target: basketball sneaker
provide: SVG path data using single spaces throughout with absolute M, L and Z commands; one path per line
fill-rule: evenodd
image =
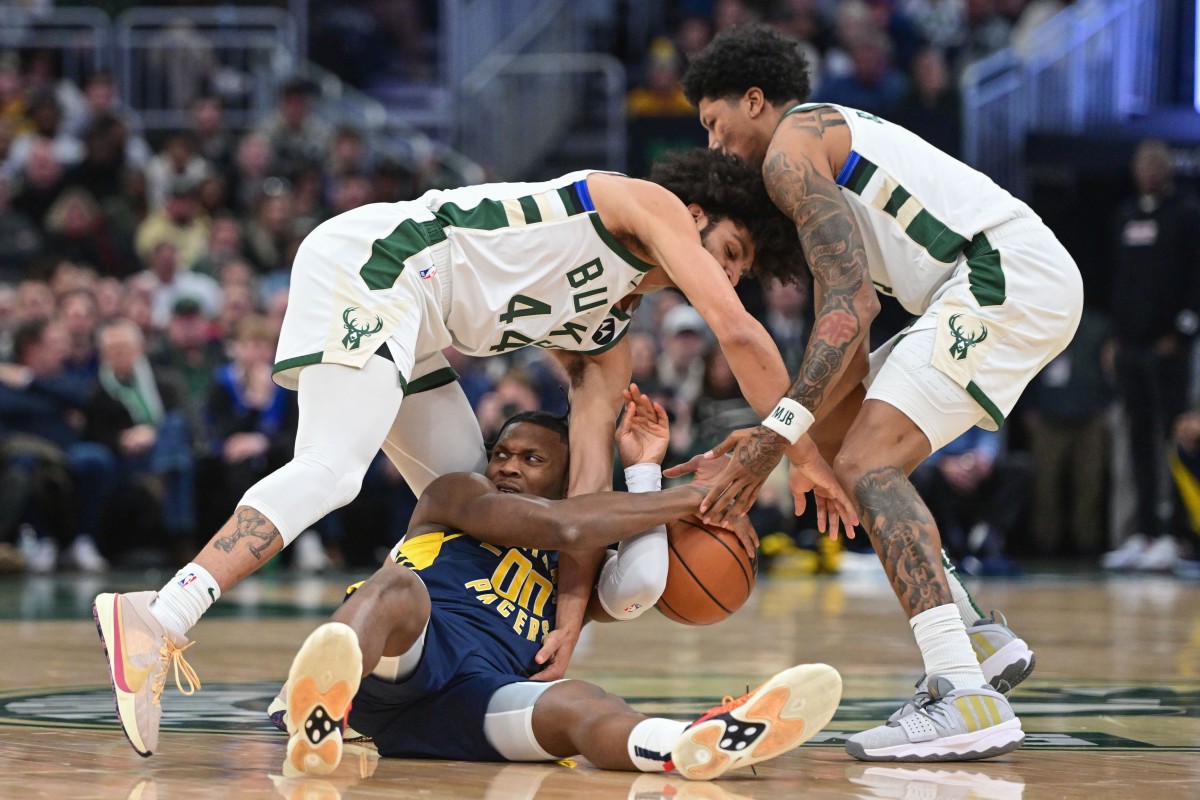
M 268 706 L 267 711 L 269 720 L 273 727 L 283 732 L 287 732 L 287 711 L 288 707 L 287 698 L 288 694 L 286 682 Z M 342 740 L 344 744 L 370 742 L 372 738 L 356 731 L 346 723 L 342 732 Z
M 309 636 L 294 659 L 288 676 L 286 722 L 289 735 L 285 769 L 309 775 L 325 775 L 334 771 L 340 763 L 343 750 L 343 733 L 352 700 L 358 690 L 362 674 L 362 657 L 356 633 L 344 623 L 330 622 L 319 627 Z
M 145 591 L 128 594 L 99 594 L 94 601 L 93 614 L 108 664 L 110 681 L 116 700 L 117 714 L 125 734 L 136 752 L 147 758 L 157 747 L 161 714 L 161 698 L 169 672 L 173 669 L 176 686 L 182 694 L 191 696 L 201 685 L 197 675 L 182 654 L 192 644 L 184 637 L 168 631 L 149 610 L 157 592 Z
M 1015 750 L 1023 744 L 1025 735 L 1005 696 L 990 689 L 955 689 L 950 681 L 941 677 L 932 677 L 928 686 L 928 702 L 897 719 L 851 736 L 846 743 L 846 752 L 861 761 L 896 761 L 907 762 L 975 760 L 989 758 Z
M 1035 668 L 1036 662 L 1035 655 L 1026 642 L 1018 637 L 1007 625 L 1004 615 L 998 611 L 993 610 L 990 616 L 982 618 L 967 628 L 967 633 L 985 678 L 994 690 L 1006 695 L 1016 686 L 1026 680 Z M 917 682 L 915 695 L 888 719 L 890 724 L 928 702 L 927 676 L 923 675 Z
M 842 683 L 838 672 L 826 664 L 810 664 L 793 667 L 778 674 L 753 691 L 736 699 L 727 697 L 722 705 L 712 708 L 687 728 L 674 746 L 667 768 L 690 780 L 712 780 L 730 770 L 758 763 L 790 751 L 814 736 L 830 721 L 840 702 Z

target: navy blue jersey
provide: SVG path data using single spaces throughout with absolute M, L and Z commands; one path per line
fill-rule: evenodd
M 412 537 L 401 544 L 395 558 L 398 563 L 415 571 L 426 586 L 433 605 L 449 621 L 462 628 L 458 634 L 475 642 L 474 653 L 493 663 L 496 668 L 522 676 L 536 671 L 534 658 L 554 623 L 556 608 L 557 552 L 523 548 L 497 547 L 464 534 L 435 532 Z

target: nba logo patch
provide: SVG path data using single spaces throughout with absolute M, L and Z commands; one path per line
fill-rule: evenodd
M 187 573 L 189 574 L 182 578 L 176 583 L 181 588 L 185 587 L 196 580 L 196 573 Z
M 430 266 L 423 269 L 419 270 L 419 274 L 422 279 L 429 279 L 437 274 L 437 270 L 436 266 Z

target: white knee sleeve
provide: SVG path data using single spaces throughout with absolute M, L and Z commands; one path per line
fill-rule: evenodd
M 320 518 L 356 498 L 365 473 L 397 415 L 403 395 L 396 381 L 395 366 L 381 358 L 371 358 L 361 370 L 337 364 L 314 364 L 300 372 L 298 392 L 300 413 L 294 460 L 254 485 L 239 503 L 256 509 L 275 525 L 287 545 Z
M 486 466 L 486 453 L 476 417 L 460 385 L 454 381 L 440 387 L 407 396 L 383 446 L 384 452 L 397 468 L 416 496 L 420 496 L 429 483 L 439 476 L 454 472 L 482 472 Z
M 627 620 L 635 618 L 657 603 L 666 585 L 668 566 L 668 548 L 666 526 L 660 526 L 620 543 L 617 553 L 609 556 L 602 569 L 597 591 L 601 607 L 616 620 Z M 661 470 L 656 464 L 640 464 L 626 469 L 626 483 L 631 492 L 657 491 L 661 484 Z

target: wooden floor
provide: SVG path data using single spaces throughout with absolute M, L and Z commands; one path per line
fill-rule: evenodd
M 572 673 L 626 697 L 642 711 L 684 719 L 794 663 L 824 661 L 842 671 L 844 700 L 829 728 L 798 751 L 710 785 L 652 776 L 601 772 L 584 763 L 540 766 L 382 760 L 368 747 L 349 752 L 340 770 L 325 780 L 281 778 L 284 740 L 267 726 L 263 710 L 279 684 L 300 641 L 339 600 L 346 577 L 301 580 L 284 575 L 249 583 L 228 594 L 194 632 L 198 643 L 188 654 L 205 687 L 191 699 L 167 690 L 160 751 L 149 760 L 136 757 L 117 728 L 102 656 L 89 611 L 96 591 L 158 587 L 165 576 L 0 578 L 0 798 L 307 798 L 478 798 L 482 800 L 575 798 L 747 798 L 842 797 L 879 798 L 1155 798 L 1200 798 L 1200 583 L 1165 578 L 1044 575 L 974 585 L 981 604 L 1005 611 L 1012 626 L 1037 650 L 1038 670 L 1012 697 L 1028 736 L 1024 749 L 992 761 L 934 766 L 861 764 L 843 753 L 844 737 L 887 718 L 921 670 L 917 650 L 881 572 L 857 577 L 763 580 L 745 609 L 729 621 L 709 628 L 685 628 L 654 614 L 631 624 L 601 626 L 587 634 Z

